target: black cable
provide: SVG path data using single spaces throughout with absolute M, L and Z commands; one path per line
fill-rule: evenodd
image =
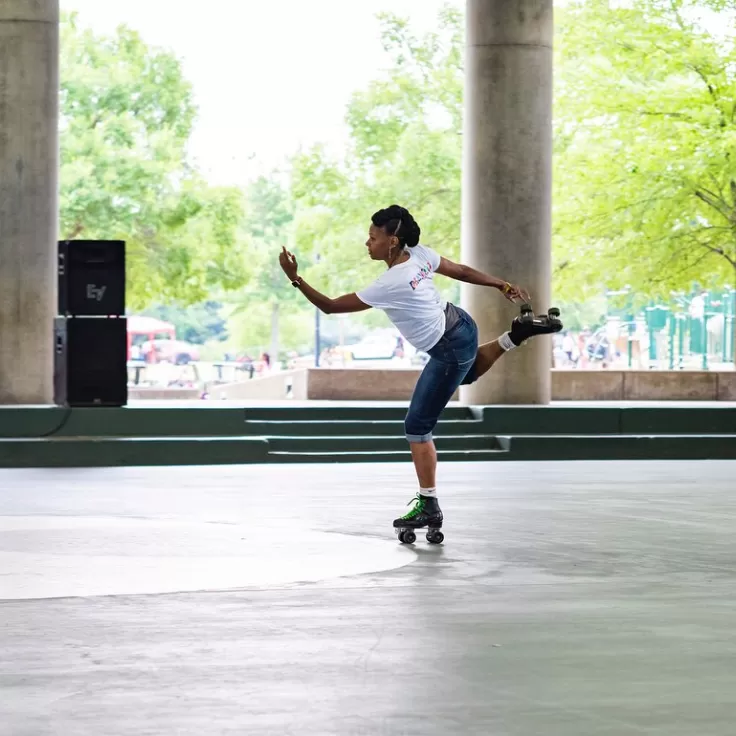
M 44 438 L 52 436 L 56 434 L 64 428 L 68 422 L 71 416 L 72 412 L 72 407 L 67 407 L 64 416 L 57 426 L 45 433 L 37 436 L 27 436 L 25 437 L 21 436 L 21 438 Z

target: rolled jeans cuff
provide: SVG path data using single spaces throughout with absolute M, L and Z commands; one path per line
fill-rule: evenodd
M 406 434 L 406 439 L 411 443 L 426 443 L 432 441 L 433 437 L 432 431 L 424 435 Z

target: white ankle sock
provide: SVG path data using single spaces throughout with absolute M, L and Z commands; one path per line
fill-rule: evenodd
M 437 498 L 437 493 L 436 488 L 420 488 L 420 495 L 427 497 Z
M 504 351 L 508 351 L 517 347 L 511 340 L 509 332 L 506 332 L 498 338 L 499 345 Z

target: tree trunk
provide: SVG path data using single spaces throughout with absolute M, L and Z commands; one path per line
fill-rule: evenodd
M 278 360 L 280 346 L 279 345 L 279 304 L 277 300 L 272 303 L 271 320 L 271 338 L 270 343 L 271 361 L 271 365 L 275 367 L 278 363 L 279 359 Z

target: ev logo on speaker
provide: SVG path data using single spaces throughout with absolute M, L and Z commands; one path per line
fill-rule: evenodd
M 93 284 L 87 284 L 86 297 L 89 300 L 96 300 L 98 303 L 102 301 L 107 288 L 106 286 L 98 287 Z

